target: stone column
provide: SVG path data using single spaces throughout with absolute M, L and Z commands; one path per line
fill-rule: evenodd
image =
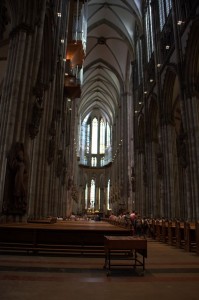
M 19 21 L 23 23 L 16 24 L 13 22 L 14 28 L 10 34 L 10 42 L 8 58 L 8 65 L 7 72 L 5 76 L 6 80 L 4 84 L 1 102 L 1 108 L 0 110 L 3 114 L 6 121 L 2 125 L 0 130 L 1 132 L 2 142 L 0 148 L 1 155 L 0 162 L 1 166 L 0 175 L 2 188 L 0 198 L 2 202 L 6 187 L 4 186 L 6 175 L 7 162 L 6 157 L 12 146 L 17 142 L 22 142 L 30 158 L 29 140 L 27 136 L 27 132 L 28 112 L 30 100 L 30 91 L 35 80 L 31 78 L 32 74 L 31 63 L 33 59 L 35 47 L 39 51 L 41 47 L 41 44 L 34 45 L 36 35 L 39 31 L 36 24 L 34 29 L 30 26 L 35 23 L 34 20 L 35 15 L 32 11 L 33 20 L 29 19 L 29 24 L 24 21 L 28 14 L 28 8 L 23 8 L 24 10 L 16 5 L 16 13 L 23 15 L 24 19 Z M 43 31 L 43 24 L 45 12 L 45 0 L 41 4 L 42 9 L 40 11 L 40 15 L 36 17 L 41 20 L 40 27 L 42 33 Z M 36 60 L 34 63 L 35 67 L 37 66 Z M 2 209 L 2 203 L 1 201 L 0 206 Z

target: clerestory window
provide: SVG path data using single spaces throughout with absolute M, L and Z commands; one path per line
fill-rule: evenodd
M 108 121 L 102 116 L 98 115 L 99 116 L 87 116 L 82 123 L 80 133 L 81 131 L 80 148 L 80 162 L 85 165 L 93 167 L 102 167 L 112 161 L 111 140 L 111 127 Z
M 159 9 L 159 14 L 160 26 L 160 30 L 162 30 L 168 16 L 172 7 L 171 0 L 160 0 L 158 1 Z
M 147 61 L 149 62 L 150 59 L 154 50 L 153 33 L 152 15 L 151 0 L 148 0 L 147 3 L 146 11 L 145 16 L 145 28 L 146 34 L 147 52 Z
M 91 153 L 93 154 L 97 154 L 98 152 L 98 123 L 97 118 L 94 118 L 92 122 L 92 135 L 91 146 L 92 144 L 91 149 Z

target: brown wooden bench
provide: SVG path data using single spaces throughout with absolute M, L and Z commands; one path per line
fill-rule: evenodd
M 196 223 L 194 222 L 185 222 L 184 229 L 185 239 L 185 243 L 184 247 L 185 251 L 191 252 L 192 251 L 196 251 Z
M 185 243 L 184 230 L 184 222 L 178 221 L 176 221 L 176 247 L 179 248 L 184 248 Z
M 161 241 L 162 239 L 162 220 L 156 220 L 155 223 L 155 231 L 156 233 L 155 238 L 157 241 Z
M 94 254 L 104 254 L 104 246 L 99 246 L 93 245 L 87 246 L 89 245 L 70 245 L 46 244 L 36 244 L 18 243 L 14 243 L 10 242 L 4 243 L 0 242 L 0 248 L 1 252 L 7 252 L 5 253 L 12 252 L 25 252 L 28 254 L 33 253 L 31 254 L 36 254 L 40 252 L 49 252 L 53 253 L 57 252 L 65 254 Z
M 53 217 L 48 217 L 46 218 L 40 219 L 36 219 L 28 218 L 27 223 L 31 223 L 44 224 L 52 224 L 57 222 L 57 218 Z
M 199 255 L 199 221 L 197 222 L 196 223 L 196 254 Z
M 169 242 L 168 241 L 168 231 L 169 223 L 168 221 L 163 219 L 162 222 L 162 228 L 161 241 L 165 243 Z
M 63 225 L 55 224 L 55 226 L 50 224 L 26 224 L 0 225 L 0 252 L 13 251 L 23 251 L 36 253 L 41 252 L 45 252 L 82 253 L 80 254 L 91 253 L 96 254 L 102 252 L 104 244 L 104 234 L 119 235 L 127 235 L 131 234 L 131 230 L 124 229 L 117 227 L 114 228 L 110 225 L 96 223 L 100 226 L 96 226 L 95 223 L 83 223 L 71 222 Z
M 176 222 L 174 221 L 168 221 L 168 244 L 171 245 L 176 245 Z

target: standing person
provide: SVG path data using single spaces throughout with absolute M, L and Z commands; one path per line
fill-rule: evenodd
M 135 221 L 135 229 L 136 235 L 141 236 L 143 232 L 142 229 L 143 231 L 143 225 L 142 227 L 143 223 L 142 225 L 142 219 L 140 215 L 139 214 Z
M 135 226 L 136 214 L 134 210 L 133 210 L 131 214 L 130 215 L 130 219 L 132 227 L 133 235 L 135 234 Z
M 133 226 L 134 224 L 135 219 L 136 217 L 135 212 L 134 209 L 130 215 L 130 219 Z
M 124 216 L 125 224 L 127 227 L 130 223 L 130 215 L 128 211 L 127 211 Z
M 147 218 L 145 217 L 143 217 L 143 234 L 145 238 L 148 233 L 149 226 L 149 222 Z

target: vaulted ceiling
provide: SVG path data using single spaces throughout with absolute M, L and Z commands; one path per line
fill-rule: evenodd
M 115 114 L 119 105 L 120 97 L 126 78 L 127 70 L 129 66 L 128 62 L 133 60 L 135 51 L 134 46 L 135 25 L 141 27 L 141 0 L 106 0 L 89 0 L 88 5 L 87 42 L 86 51 L 86 56 L 83 67 L 84 69 L 84 76 L 81 99 L 79 107 L 79 113 L 83 120 L 85 116 L 95 109 L 99 110 L 109 121 L 111 125 L 113 123 Z

